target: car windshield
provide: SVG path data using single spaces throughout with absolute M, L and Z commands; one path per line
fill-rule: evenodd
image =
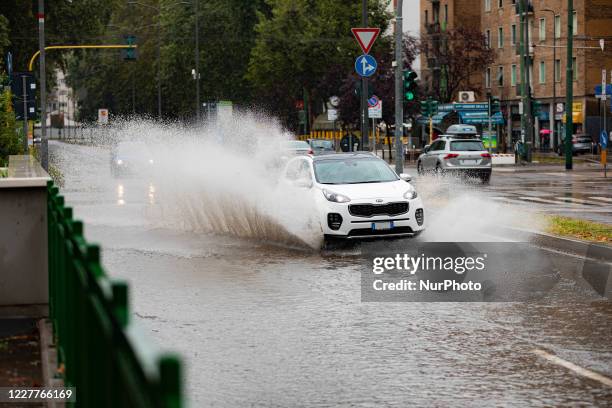
M 332 149 L 333 145 L 331 141 L 327 140 L 311 140 L 309 145 L 313 148 L 320 149 Z
M 303 141 L 290 141 L 285 144 L 285 148 L 290 149 L 308 149 L 311 147 L 310 146 L 307 142 Z
M 469 140 L 467 141 L 452 141 L 450 145 L 450 151 L 480 151 L 485 150 L 482 142 L 474 140 Z
M 116 149 L 117 155 L 124 157 L 130 157 L 142 155 L 146 153 L 147 149 L 146 145 L 142 142 L 123 142 L 118 144 Z
M 315 177 L 318 183 L 325 184 L 349 184 L 370 183 L 389 182 L 398 180 L 397 176 L 384 161 L 373 158 L 371 159 L 352 159 L 340 160 L 336 159 L 330 160 L 315 161 L 314 166 Z

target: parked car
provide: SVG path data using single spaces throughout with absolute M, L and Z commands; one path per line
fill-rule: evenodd
M 425 229 L 423 204 L 414 187 L 409 182 L 411 177 L 407 174 L 397 174 L 384 160 L 367 153 L 335 153 L 326 155 L 297 157 L 288 162 L 283 175 L 284 183 L 309 190 L 313 196 L 319 212 L 322 232 L 325 238 L 358 239 L 385 237 L 407 237 L 417 235 Z
M 580 153 L 593 153 L 594 149 L 594 144 L 591 138 L 588 134 L 577 134 L 572 136 L 572 152 L 575 156 Z M 563 156 L 565 153 L 565 143 L 561 143 L 557 148 L 557 152 L 559 156 Z
M 442 135 L 430 145 L 425 146 L 422 153 L 417 160 L 417 170 L 419 174 L 423 174 L 427 172 L 433 172 L 437 174 L 452 173 L 454 174 L 480 178 L 483 183 L 488 183 L 490 179 L 492 170 L 492 162 L 490 153 L 485 149 L 482 141 L 477 138 L 447 135 Z
M 320 154 L 326 154 L 331 152 L 335 152 L 334 144 L 332 140 L 322 139 L 308 139 L 308 143 L 311 147 L 315 155 Z

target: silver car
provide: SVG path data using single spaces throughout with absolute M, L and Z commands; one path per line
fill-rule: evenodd
M 437 174 L 450 173 L 480 178 L 483 183 L 488 183 L 490 179 L 492 168 L 492 163 L 491 156 L 484 146 L 481 140 L 477 138 L 465 138 L 443 135 L 436 140 L 430 145 L 425 146 L 422 153 L 417 160 L 417 170 L 420 175 L 426 172 L 434 172 Z

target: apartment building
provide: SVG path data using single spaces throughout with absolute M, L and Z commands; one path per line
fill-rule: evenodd
M 520 35 L 520 21 L 515 0 L 475 0 L 471 1 L 433 0 L 421 0 L 421 12 L 429 14 L 435 9 L 452 9 L 453 23 L 457 26 L 457 16 L 469 15 L 470 24 L 477 24 L 495 53 L 495 61 L 483 69 L 481 87 L 476 93 L 481 101 L 488 91 L 501 100 L 505 124 L 498 127 L 498 138 L 502 138 L 502 145 L 509 146 L 521 136 L 520 108 L 521 74 L 518 46 Z M 541 111 L 535 118 L 535 147 L 548 148 L 553 146 L 555 138 L 560 139 L 565 109 L 568 20 L 567 0 L 530 0 L 527 5 L 527 16 L 530 63 L 528 73 L 532 97 L 541 102 Z M 574 102 L 571 108 L 576 133 L 585 132 L 595 138 L 600 128 L 600 113 L 603 107 L 594 94 L 594 88 L 602 81 L 602 69 L 607 69 L 609 84 L 612 80 L 612 0 L 574 0 L 573 25 L 573 88 Z M 432 34 L 425 23 L 421 32 L 422 36 Z M 425 57 L 422 61 L 424 71 L 432 70 Z M 604 50 L 600 49 L 600 40 L 604 40 Z M 479 17 L 477 23 L 472 22 L 475 14 Z

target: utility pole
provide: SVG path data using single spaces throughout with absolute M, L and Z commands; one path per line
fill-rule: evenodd
M 492 152 L 492 96 L 491 92 L 487 92 L 488 110 L 488 149 L 490 155 Z
M 23 101 L 23 116 L 24 146 L 24 154 L 28 154 L 28 114 L 27 109 L 28 105 L 27 90 L 27 79 L 26 75 L 22 75 L 22 79 Z
M 366 77 L 362 77 L 361 102 L 361 143 L 360 150 L 366 150 L 368 142 L 369 136 L 368 108 L 368 80 Z M 367 0 L 362 0 L 362 23 L 363 27 L 367 27 L 368 23 Z
M 46 90 L 45 57 L 45 45 L 44 24 L 45 20 L 44 9 L 44 0 L 38 0 L 38 12 L 39 40 L 40 62 L 40 87 L 41 113 L 40 117 L 41 125 L 41 142 L 40 159 L 42 167 L 48 172 L 48 142 L 46 130 Z
M 200 83 L 199 60 L 199 0 L 194 0 L 195 8 L 195 66 L 196 96 L 196 120 L 199 125 L 200 122 Z
M 402 39 L 403 35 L 403 27 L 402 6 L 403 0 L 396 0 L 397 4 L 396 11 L 395 34 L 395 61 L 396 65 L 395 70 L 395 148 L 396 152 L 395 163 L 395 169 L 398 174 L 403 173 L 403 161 L 404 157 L 402 149 L 403 123 L 403 100 L 402 89 L 403 67 Z
M 162 107 L 161 84 L 161 31 L 160 27 L 161 23 L 161 10 L 159 10 L 157 18 L 158 18 L 157 25 L 157 85 L 157 89 L 158 119 L 162 119 Z
M 568 13 L 567 36 L 567 49 L 566 72 L 566 105 L 565 110 L 566 122 L 564 143 L 565 149 L 565 166 L 566 170 L 572 170 L 573 165 L 572 160 L 572 145 L 573 123 L 573 49 L 573 0 L 568 0 Z
M 525 86 L 525 52 L 524 29 L 525 23 L 524 12 L 524 5 L 523 0 L 518 0 L 519 14 L 519 41 L 520 63 L 520 82 L 521 104 L 522 108 L 520 113 L 521 115 L 521 142 L 524 146 L 525 140 L 526 127 L 525 114 Z M 520 151 L 519 153 L 519 159 L 520 157 Z
M 550 9 L 543 9 L 543 11 L 551 12 L 553 17 L 552 21 L 553 29 L 553 90 L 552 105 L 553 107 L 552 112 L 552 116 L 549 120 L 551 131 L 552 150 L 556 152 L 557 146 L 557 133 L 555 117 L 556 115 L 556 83 L 557 79 L 556 68 L 556 40 L 555 17 L 556 15 L 554 10 Z
M 530 68 L 531 64 L 529 30 L 529 0 L 526 0 L 524 6 L 525 21 L 524 25 L 525 33 L 525 56 L 526 98 L 526 105 L 524 105 L 524 111 L 526 114 L 526 123 L 527 127 L 526 132 L 526 157 L 528 162 L 532 162 L 532 151 L 534 140 L 533 129 L 534 131 L 533 122 L 531 94 L 531 81 Z

